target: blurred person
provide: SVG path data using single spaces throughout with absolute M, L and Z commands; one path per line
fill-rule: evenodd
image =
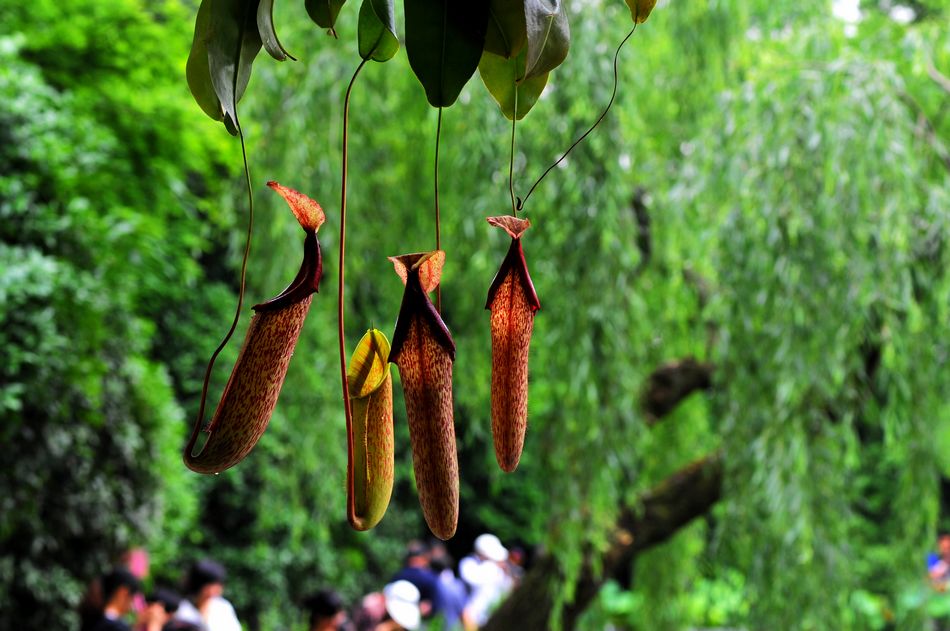
M 136 626 L 136 631 L 201 631 L 201 627 L 184 621 L 174 619 L 174 615 L 177 611 L 182 600 L 181 596 L 171 589 L 160 587 L 154 590 L 145 598 L 146 608 L 139 616 Z
M 304 607 L 309 613 L 309 631 L 338 631 L 346 628 L 347 617 L 343 601 L 337 592 L 327 589 L 317 591 L 304 601 Z
M 185 592 L 186 598 L 182 600 L 174 616 L 175 620 L 190 623 L 197 626 L 203 631 L 241 631 L 241 627 L 232 604 L 222 596 L 227 575 L 223 565 L 209 559 L 205 559 L 195 563 L 190 567 L 185 580 Z
M 139 581 L 143 581 L 148 577 L 150 568 L 150 558 L 147 550 L 141 547 L 136 547 L 128 550 L 124 553 L 121 559 L 121 564 L 133 574 Z M 136 614 L 140 614 L 146 609 L 147 605 L 144 595 L 141 592 L 135 595 L 133 606 L 133 610 Z
M 945 591 L 950 581 L 950 532 L 943 531 L 939 534 L 937 542 L 937 553 L 932 553 L 928 555 L 927 562 L 928 575 L 934 588 L 940 591 Z
M 511 579 L 513 588 L 520 584 L 525 572 L 525 566 L 526 554 L 524 548 L 517 546 L 510 547 L 505 569 Z
M 353 616 L 353 622 L 356 631 L 374 631 L 387 617 L 385 602 L 385 595 L 381 592 L 372 592 L 364 596 L 354 611 Z
M 427 617 L 438 614 L 442 606 L 442 593 L 437 575 L 430 567 L 430 547 L 422 541 L 414 540 L 407 545 L 403 568 L 396 573 L 391 579 L 393 583 L 400 580 L 404 580 L 414 585 L 420 593 L 420 608 L 423 616 Z
M 81 607 L 82 631 L 131 631 L 131 627 L 123 619 L 132 611 L 134 598 L 141 590 L 140 582 L 128 569 L 116 568 L 96 580 L 90 588 Z
M 472 624 L 465 624 L 463 617 L 468 598 L 468 587 L 456 574 L 454 570 L 454 561 L 442 541 L 431 543 L 430 550 L 430 567 L 437 577 L 440 595 L 440 605 L 438 614 L 443 620 L 443 629 L 450 631 L 463 627 L 470 628 Z
M 383 591 L 386 613 L 385 619 L 377 625 L 374 631 L 411 631 L 420 627 L 421 619 L 420 601 L 421 597 L 419 590 L 411 582 L 404 580 L 398 580 L 386 585 Z
M 508 552 L 496 535 L 485 533 L 476 538 L 473 547 L 473 554 L 466 557 L 459 563 L 459 576 L 469 587 L 470 595 L 465 612 L 466 617 L 480 627 L 486 623 L 491 612 L 510 591 L 513 583 L 505 568 L 508 557 Z
M 178 608 L 181 598 L 176 594 L 162 588 L 158 588 L 146 596 L 144 610 L 139 613 L 135 627 L 136 631 L 161 631 L 166 624 L 172 620 L 172 616 Z

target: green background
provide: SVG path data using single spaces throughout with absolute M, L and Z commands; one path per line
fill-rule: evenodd
M 947 513 L 950 466 L 950 96 L 932 70 L 950 75 L 947 1 L 914 2 L 915 20 L 904 24 L 870 1 L 850 27 L 819 1 L 672 0 L 659 6 L 621 52 L 618 100 L 601 126 L 531 195 L 524 249 L 541 302 L 532 348 L 528 439 L 520 468 L 508 476 L 495 465 L 489 423 L 490 348 L 484 296 L 508 244 L 483 218 L 508 212 L 509 125 L 476 75 L 444 113 L 441 158 L 444 317 L 458 344 L 454 388 L 462 493 L 457 556 L 483 531 L 555 554 L 563 571 L 554 581 L 564 599 L 584 557 L 603 548 L 619 510 L 680 466 L 718 449 L 727 467 L 722 499 L 710 514 L 637 559 L 630 587 L 610 581 L 581 625 L 587 628 L 668 629 L 723 625 L 759 629 L 917 629 L 942 608 L 924 583 L 924 557 Z M 246 213 L 239 144 L 192 102 L 184 77 L 196 6 L 182 1 L 0 0 L 0 627 L 75 628 L 75 607 L 87 582 L 133 544 L 151 551 L 153 582 L 176 582 L 190 559 L 212 555 L 231 570 L 227 594 L 251 629 L 301 628 L 300 598 L 320 586 L 336 585 L 349 601 L 382 585 L 398 566 L 406 540 L 427 534 L 415 496 L 401 391 L 396 380 L 396 486 L 387 517 L 371 533 L 353 533 L 345 523 L 345 438 L 336 350 L 336 305 L 342 96 L 357 63 L 357 6 L 344 6 L 333 38 L 309 21 L 302 2 L 276 2 L 275 19 L 282 42 L 299 62 L 258 58 L 241 110 L 258 212 L 248 274 L 248 300 L 256 303 L 278 293 L 299 265 L 300 228 L 264 182 L 272 178 L 319 199 L 329 217 L 320 234 L 327 274 L 315 299 L 270 427 L 248 459 L 217 477 L 201 477 L 186 470 L 179 456 L 195 415 L 204 367 L 234 311 Z M 401 50 L 390 63 L 367 65 L 353 89 L 350 123 L 347 338 L 350 349 L 369 325 L 391 333 L 403 289 L 385 256 L 434 248 L 432 178 L 436 116 Z M 572 50 L 532 112 L 516 126 L 515 193 L 523 196 L 532 182 L 600 113 L 610 94 L 612 51 L 629 29 L 629 10 L 619 2 L 570 3 Z M 688 399 L 660 424 L 648 428 L 640 401 L 649 374 L 663 362 L 691 356 L 715 365 L 713 388 Z M 250 316 L 245 309 L 236 338 L 221 357 L 211 383 L 215 404 Z M 641 186 L 648 204 L 638 217 L 630 201 Z

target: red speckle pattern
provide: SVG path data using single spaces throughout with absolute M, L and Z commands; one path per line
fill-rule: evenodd
M 509 267 L 506 275 L 498 287 L 489 306 L 491 311 L 492 373 L 491 396 L 492 430 L 496 458 L 503 471 L 512 472 L 517 468 L 523 447 L 527 423 L 528 377 L 529 349 L 536 309 L 529 301 L 516 267 Z
M 453 411 L 452 386 L 453 361 L 449 353 L 437 340 L 431 326 L 419 313 L 411 318 L 407 336 L 397 360 L 405 396 L 413 456 L 414 471 L 421 505 L 428 526 L 437 537 L 446 541 L 455 534 L 458 517 L 459 482 Z
M 252 319 L 238 358 L 208 429 L 209 437 L 201 452 L 195 457 L 186 451 L 185 462 L 189 468 L 200 473 L 217 473 L 237 464 L 250 452 L 265 431 L 277 402 L 294 349 L 313 297 L 308 297 L 279 310 L 256 313 Z
M 440 282 L 441 276 L 445 261 L 445 252 L 440 250 L 430 251 L 431 252 L 416 253 L 391 257 L 388 258 L 394 265 L 394 269 L 405 285 L 408 280 L 409 272 L 417 272 L 420 284 L 425 293 L 433 292 Z
M 519 239 L 523 234 L 531 225 L 529 220 L 508 215 L 486 218 L 488 223 L 493 226 L 503 228 L 512 239 Z
M 305 231 L 316 232 L 325 221 L 325 215 L 319 203 L 302 193 L 273 181 L 270 181 L 266 184 L 285 199 L 298 221 Z
M 356 530 L 367 530 L 375 526 L 383 517 L 390 501 L 394 478 L 394 448 L 392 376 L 387 362 L 385 379 L 379 387 L 366 397 L 351 397 L 354 455 L 351 473 L 353 477 L 353 496 L 348 503 L 352 508 L 349 520 Z

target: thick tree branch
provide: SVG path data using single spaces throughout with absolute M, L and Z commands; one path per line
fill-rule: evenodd
M 692 463 L 675 473 L 642 497 L 639 508 L 627 508 L 621 514 L 610 547 L 603 557 L 603 567 L 599 573 L 594 573 L 590 566 L 585 566 L 577 583 L 574 599 L 563 611 L 564 629 L 572 629 L 580 616 L 597 594 L 605 580 L 632 563 L 636 554 L 664 542 L 694 519 L 707 513 L 720 498 L 723 473 L 721 455 L 717 452 Z
M 706 513 L 720 499 L 723 471 L 720 453 L 716 453 L 695 462 L 682 469 L 641 497 L 638 508 L 626 508 L 619 518 L 608 549 L 600 557 L 600 568 L 597 572 L 593 563 L 585 563 L 575 584 L 574 597 L 562 611 L 563 629 L 572 630 L 580 616 L 597 594 L 604 582 L 620 568 L 632 562 L 636 554 L 665 541 L 693 519 Z M 543 631 L 548 630 L 553 609 L 554 584 L 562 575 L 553 557 L 544 557 L 528 572 L 521 584 L 495 612 L 483 630 L 488 631 L 506 631 L 512 629 L 523 631 Z
M 665 541 L 693 519 L 704 514 L 719 500 L 722 481 L 721 455 L 716 452 L 683 468 L 643 495 L 635 505 L 624 507 L 618 519 L 607 550 L 599 555 L 599 564 L 587 561 L 574 585 L 574 597 L 562 610 L 563 629 L 570 630 L 609 577 L 631 564 L 636 554 Z M 544 631 L 549 628 L 554 605 L 554 587 L 563 576 L 555 558 L 548 556 L 539 560 L 519 586 L 496 611 L 483 629 L 490 631 L 506 631 L 513 628 L 522 631 Z M 642 404 L 652 424 L 664 417 L 692 393 L 711 388 L 713 365 L 699 362 L 692 357 L 664 364 L 652 373 L 644 390 Z
M 643 410 L 647 415 L 647 424 L 652 425 L 669 413 L 683 400 L 694 392 L 711 388 L 712 384 L 713 366 L 709 363 L 702 363 L 693 358 L 686 358 L 665 364 L 653 371 L 648 380 L 642 399 Z

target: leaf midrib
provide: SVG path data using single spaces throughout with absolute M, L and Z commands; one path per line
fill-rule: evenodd
M 560 5 L 559 2 L 556 6 L 555 10 L 547 15 L 548 23 L 540 46 L 538 49 L 538 53 L 530 68 L 526 68 L 525 74 L 526 78 L 533 71 L 540 61 L 543 52 L 546 47 L 555 19 L 560 10 Z

